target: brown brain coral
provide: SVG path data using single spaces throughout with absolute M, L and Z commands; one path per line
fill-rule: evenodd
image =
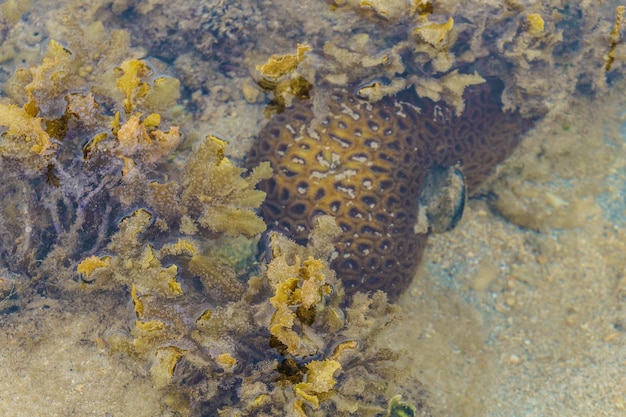
M 465 175 L 469 192 L 486 177 L 494 166 L 509 155 L 531 123 L 516 113 L 502 112 L 500 100 L 501 84 L 495 80 L 468 88 L 465 93 L 466 107 L 459 117 L 446 104 L 418 98 L 407 92 L 372 103 L 360 99 L 348 88 L 334 89 L 327 104 L 328 115 L 315 119 L 311 102 L 294 100 L 293 106 L 272 119 L 260 133 L 249 154 L 248 165 L 253 167 L 262 161 L 270 161 L 276 174 L 260 186 L 268 195 L 261 209 L 269 226 L 301 242 L 306 240 L 317 216 L 327 214 L 334 216 L 343 232 L 337 243 L 338 256 L 333 262 L 333 267 L 345 285 L 348 295 L 358 291 L 385 290 L 393 301 L 408 286 L 418 264 L 426 242 L 427 234 L 416 234 L 413 229 L 417 219 L 419 194 L 427 173 L 434 166 L 450 166 L 458 162 Z

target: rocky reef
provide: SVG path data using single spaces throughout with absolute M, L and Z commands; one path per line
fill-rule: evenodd
M 60 2 L 44 24 L 36 18 L 38 2 L 7 1 L 0 6 L 0 79 L 4 85 L 0 103 L 0 190 L 5 197 L 0 207 L 0 281 L 5 313 L 16 313 L 33 292 L 51 297 L 92 297 L 95 310 L 99 294 L 114 294 L 121 299 L 117 315 L 127 320 L 102 336 L 108 351 L 147 367 L 147 374 L 163 393 L 164 407 L 179 415 L 373 415 L 440 415 L 428 402 L 428 388 L 395 364 L 401 353 L 376 346 L 375 340 L 386 325 L 402 317 L 393 303 L 412 280 L 424 247 L 427 230 L 416 232 L 420 190 L 431 167 L 459 165 L 470 193 L 514 150 L 533 121 L 564 109 L 570 96 L 602 94 L 623 74 L 619 12 L 605 5 L 588 12 L 585 5 L 535 4 L 511 1 L 495 7 L 478 2 L 380 1 L 241 2 L 89 1 Z M 245 129 L 237 123 L 245 112 Z

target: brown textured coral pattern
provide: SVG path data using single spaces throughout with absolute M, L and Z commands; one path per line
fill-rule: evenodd
M 315 118 L 311 102 L 294 100 L 293 106 L 275 117 L 263 128 L 249 153 L 248 166 L 253 167 L 261 161 L 270 161 L 276 174 L 260 185 L 268 194 L 262 210 L 268 225 L 301 243 L 305 243 L 317 215 L 334 215 L 343 232 L 337 245 L 338 256 L 333 262 L 333 267 L 344 284 L 347 293 L 383 289 L 393 301 L 409 284 L 421 257 L 427 235 L 413 233 L 418 211 L 418 197 L 427 172 L 435 165 L 448 166 L 459 163 L 465 175 L 469 192 L 488 175 L 494 166 L 509 155 L 530 123 L 517 114 L 501 111 L 498 82 L 469 87 L 465 93 L 466 107 L 460 117 L 455 116 L 454 110 L 444 104 L 419 99 L 408 93 L 374 103 L 361 100 L 349 88 L 333 90 L 326 105 L 328 114 Z

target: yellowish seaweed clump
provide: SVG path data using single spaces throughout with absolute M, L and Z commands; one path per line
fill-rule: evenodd
M 177 147 L 181 137 L 177 127 L 170 127 L 169 131 L 160 130 L 161 115 L 153 112 L 142 118 L 143 105 L 132 92 L 137 80 L 119 83 L 128 96 L 126 101 L 139 111 L 121 118 L 116 95 L 124 95 L 114 87 L 103 96 L 92 84 L 96 79 L 81 75 L 87 66 L 93 68 L 89 73 L 105 84 L 107 79 L 113 79 L 113 64 L 91 67 L 90 62 L 106 62 L 111 55 L 88 52 L 79 46 L 74 53 L 54 40 L 50 40 L 40 63 L 29 68 L 18 69 L 7 83 L 7 98 L 0 101 L 0 164 L 6 177 L 2 192 L 12 194 L 17 208 L 2 208 L 1 216 L 16 226 L 7 229 L 6 247 L 7 265 L 24 272 L 24 264 L 30 276 L 55 276 L 60 280 L 76 273 L 81 254 L 105 245 L 113 232 L 110 215 L 121 209 L 142 206 L 147 177 Z M 124 52 L 124 32 L 116 32 L 108 38 L 99 24 L 78 32 L 90 39 L 95 32 L 103 38 L 120 43 L 116 53 Z M 153 94 L 151 105 L 159 105 L 158 95 L 170 94 L 175 83 L 166 88 L 154 88 L 150 80 L 139 79 L 148 91 L 146 98 Z M 94 262 L 80 264 L 80 273 L 86 282 L 92 280 L 92 273 L 101 268 Z M 147 68 L 144 61 L 131 61 L 125 67 Z M 120 183 L 120 170 L 124 177 L 131 172 L 136 173 Z M 103 41 L 99 39 L 96 45 L 100 47 Z M 14 190 L 25 190 L 18 195 Z M 44 245 L 40 236 L 46 236 Z
M 415 77 L 415 89 L 419 97 L 429 98 L 435 102 L 443 100 L 455 108 L 455 112 L 457 116 L 461 116 L 465 107 L 465 103 L 463 97 L 463 93 L 467 87 L 484 83 L 486 80 L 476 72 L 472 74 L 460 74 L 456 69 L 438 79 L 423 77 Z
M 324 67 L 322 72 L 330 72 L 324 76 L 326 81 L 336 85 L 344 85 L 356 83 L 362 83 L 364 78 L 370 80 L 375 76 L 386 77 L 392 81 L 388 84 L 383 83 L 376 79 L 361 86 L 356 93 L 361 97 L 373 102 L 380 100 L 384 96 L 395 94 L 405 88 L 407 80 L 395 76 L 406 70 L 401 58 L 401 52 L 408 47 L 406 42 L 401 42 L 393 47 L 379 52 L 375 52 L 370 35 L 363 33 L 358 33 L 347 40 L 347 46 L 341 46 L 332 41 L 325 42 L 323 49 L 324 57 Z
M 453 31 L 454 25 L 453 17 L 449 17 L 445 23 L 438 23 L 429 21 L 426 17 L 419 19 L 418 23 L 413 31 L 418 41 L 415 47 L 415 52 L 419 54 L 425 54 L 435 72 L 446 72 L 450 70 L 455 63 L 455 59 L 454 54 L 449 50 L 456 40 L 457 34 Z
M 129 60 L 122 63 L 121 67 L 122 75 L 117 79 L 116 86 L 124 95 L 124 108 L 126 113 L 130 113 L 134 107 L 136 102 L 145 96 L 149 90 L 149 86 L 140 80 L 150 74 L 150 70 L 144 62 L 139 60 Z
M 255 189 L 256 184 L 261 180 L 269 178 L 272 174 L 270 163 L 264 163 L 255 168 L 247 178 L 240 177 L 243 170 L 235 166 L 224 154 L 226 142 L 210 134 L 198 147 L 186 164 L 186 171 L 182 180 L 182 184 L 185 190 L 182 195 L 182 203 L 189 208 L 189 212 L 196 221 L 198 225 L 216 232 L 221 232 L 231 235 L 243 234 L 247 236 L 253 236 L 265 230 L 265 224 L 261 218 L 257 216 L 254 210 L 259 207 L 265 197 L 265 193 Z
M 426 22 L 416 27 L 413 32 L 417 35 L 424 41 L 435 47 L 440 47 L 441 45 L 447 38 L 454 25 L 454 21 L 452 17 L 449 17 L 445 23 Z
M 49 43 L 41 65 L 30 69 L 30 73 L 31 81 L 24 87 L 24 91 L 27 95 L 28 99 L 24 107 L 27 112 L 34 116 L 38 114 L 42 107 L 42 102 L 47 96 L 40 97 L 39 94 L 47 90 L 58 91 L 72 74 L 71 67 L 72 60 L 71 53 L 57 42 L 52 39 Z
M 141 113 L 135 113 L 117 130 L 117 138 L 118 144 L 116 148 L 116 153 L 126 162 L 126 166 L 123 171 L 124 176 L 134 166 L 134 162 L 129 161 L 129 158 L 135 160 L 139 159 L 145 162 L 153 163 L 170 154 L 179 145 L 181 138 L 178 127 L 171 127 L 168 132 L 164 132 L 156 128 L 160 122 L 160 116 L 157 114 L 151 114 L 141 121 Z
M 312 74 L 303 74 L 299 68 L 307 56 L 304 54 L 312 49 L 309 45 L 302 44 L 298 44 L 296 54 L 276 55 L 272 55 L 265 64 L 255 67 L 260 73 L 262 78 L 259 82 L 260 87 L 268 91 L 273 92 L 274 100 L 266 110 L 267 116 L 275 112 L 280 112 L 287 106 L 289 106 L 293 97 L 303 98 L 308 97 L 310 91 L 312 87 Z
M 277 80 L 287 74 L 291 73 L 296 70 L 297 66 L 305 59 L 305 53 L 311 50 L 310 45 L 298 44 L 296 54 L 276 55 L 272 55 L 265 64 L 257 66 L 256 69 L 265 77 L 270 79 Z
M 167 346 L 158 349 L 155 354 L 156 362 L 150 369 L 150 373 L 155 384 L 159 388 L 164 388 L 168 386 L 171 380 L 175 367 L 178 362 L 184 355 L 184 350 L 181 349 L 175 346 Z
M 100 258 L 96 256 L 91 256 L 86 258 L 78 264 L 77 269 L 77 274 L 83 274 L 88 278 L 95 269 L 107 267 L 110 265 L 110 257 L 107 256 Z
M 528 23 L 528 30 L 531 35 L 537 36 L 542 34 L 544 30 L 544 21 L 540 14 L 535 13 L 527 15 L 526 19 Z
M 2 134 L 3 144 L 0 150 L 2 154 L 16 158 L 28 157 L 31 154 L 36 154 L 44 156 L 49 156 L 57 146 L 52 143 L 49 135 L 42 127 L 43 119 L 39 117 L 34 116 L 24 109 L 14 104 L 6 104 L 0 103 L 0 126 L 4 126 L 8 129 Z
M 338 361 L 329 359 L 322 361 L 312 361 L 306 365 L 307 370 L 307 374 L 306 382 L 302 382 L 294 385 L 294 391 L 296 398 L 294 405 L 294 409 L 299 416 L 306 417 L 306 414 L 303 409 L 303 404 L 305 401 L 311 404 L 314 409 L 319 409 L 321 399 L 328 397 L 335 386 L 337 382 L 333 376 L 336 371 L 341 369 L 341 365 Z
M 141 208 L 121 221 L 118 232 L 112 238 L 108 250 L 116 256 L 91 256 L 86 258 L 77 265 L 77 273 L 86 275 L 96 288 L 109 288 L 119 283 L 132 285 L 134 294 L 152 294 L 163 297 L 175 297 L 182 294 L 182 288 L 177 279 L 178 268 L 175 264 L 163 266 L 163 259 L 169 256 L 192 256 L 198 251 L 194 242 L 180 239 L 175 243 L 162 246 L 159 250 L 155 250 L 151 245 L 141 243 L 138 235 L 146 230 L 152 219 L 152 215 Z M 141 309 L 138 305 L 141 296 L 135 295 L 134 299 L 136 308 Z
M 310 338 L 304 330 L 314 316 L 316 312 L 312 311 L 322 299 L 323 295 L 329 295 L 331 291 L 326 282 L 326 275 L 330 272 L 321 261 L 310 257 L 303 262 L 297 255 L 293 265 L 288 265 L 284 255 L 274 260 L 268 267 L 268 274 L 271 284 L 275 290 L 275 294 L 269 301 L 274 306 L 275 311 L 270 321 L 269 329 L 274 338 L 283 345 L 286 352 L 292 355 L 305 357 L 316 353 L 322 348 L 316 343 L 315 338 Z M 295 328 L 300 328 L 303 332 L 299 335 Z
M 107 341 L 112 349 L 148 361 L 153 382 L 182 404 L 193 402 L 201 413 L 204 406 L 230 413 L 282 415 L 286 409 L 299 416 L 306 416 L 316 409 L 331 413 L 384 412 L 390 382 L 380 383 L 366 393 L 354 389 L 373 380 L 393 381 L 397 371 L 389 364 L 396 357 L 389 352 L 369 349 L 373 335 L 394 317 L 383 292 L 355 297 L 350 309 L 342 308 L 343 291 L 328 263 L 336 253 L 331 242 L 341 232 L 332 217 L 319 217 L 317 226 L 311 233 L 309 246 L 305 248 L 279 235 L 270 237 L 270 248 L 273 258 L 263 275 L 244 281 L 237 278 L 230 267 L 213 254 L 203 252 L 204 244 L 194 240 L 183 239 L 157 247 L 147 242 L 155 216 L 142 208 L 122 220 L 105 251 L 108 255 L 91 255 L 78 264 L 77 271 L 85 276 L 91 288 L 110 289 L 129 287 L 136 318 L 130 334 L 125 336 L 115 332 Z M 208 145 L 215 162 L 222 159 L 223 142 L 213 141 Z M 250 176 L 252 183 L 264 175 L 254 171 Z M 228 391 L 228 401 L 224 401 L 224 390 Z

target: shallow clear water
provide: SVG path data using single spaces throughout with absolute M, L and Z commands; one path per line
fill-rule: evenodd
M 103 60 L 92 57 L 70 70 L 79 74 L 77 91 L 87 91 L 93 79 L 106 80 L 106 73 L 128 58 L 147 58 L 156 74 L 177 77 L 182 83 L 178 105 L 161 111 L 166 124 L 179 125 L 184 135 L 179 152 L 168 161 L 172 176 L 180 175 L 190 151 L 205 135 L 214 134 L 229 141 L 228 156 L 240 163 L 266 119 L 263 113 L 272 96 L 256 86 L 262 75 L 255 69 L 273 54 L 295 54 L 297 42 L 312 45 L 312 52 L 298 70 L 315 84 L 380 80 L 387 86 L 396 81 L 433 98 L 441 84 L 436 83 L 459 67 L 465 73 L 500 76 L 505 82 L 504 103 L 541 118 L 516 152 L 468 205 L 457 229 L 431 237 L 420 270 L 400 300 L 397 316 L 372 342 L 372 346 L 400 352 L 396 365 L 405 371 L 403 377 L 423 385 L 389 384 L 388 398 L 398 393 L 413 402 L 424 398 L 435 416 L 618 416 L 624 412 L 626 397 L 623 302 L 626 298 L 626 135 L 619 109 L 624 108 L 622 49 L 618 43 L 609 87 L 602 69 L 611 44 L 609 34 L 615 20 L 615 5 L 557 5 L 520 3 L 518 7 L 474 3 L 434 2 L 434 14 L 406 11 L 406 2 L 375 3 L 365 11 L 349 4 L 334 10 L 326 2 L 243 1 L 237 4 L 220 1 L 171 4 L 158 1 L 128 2 L 61 2 L 54 8 L 34 0 L 20 19 L 12 20 L 6 9 L 0 28 L 0 78 L 5 90 L 0 103 L 25 104 L 8 81 L 16 68 L 39 66 L 50 39 L 56 39 L 76 56 L 93 52 L 111 57 Z M 88 225 L 85 246 L 62 263 L 64 271 L 32 279 L 50 248 L 24 253 L 29 262 L 15 261 L 25 243 L 28 216 L 17 212 L 38 198 L 5 180 L 0 273 L 6 297 L 15 283 L 19 291 L 5 301 L 0 339 L 0 415 L 119 415 L 148 416 L 186 414 L 188 404 L 155 387 L 148 361 L 112 351 L 113 341 L 131 335 L 137 313 L 127 284 L 93 289 L 76 281 L 76 264 L 87 255 L 104 255 Z M 94 90 L 104 112 L 111 118 L 117 101 L 114 85 L 98 85 Z M 104 46 L 95 39 L 110 37 L 112 29 L 126 29 L 130 35 L 129 47 L 118 41 Z M 11 163 L 2 163 L 3 176 L 38 189 L 43 179 L 24 182 Z M 173 309 L 200 315 L 204 301 L 198 297 Z M 538 13 L 544 19 L 544 31 L 534 32 L 527 17 Z M 319 412 L 306 405 L 309 415 L 323 415 L 338 406 L 327 400 Z M 101 20 L 102 26 L 77 36 L 76 22 L 85 27 Z M 460 97 L 451 87 L 440 95 L 450 103 Z M 32 240 L 50 246 L 49 230 Z M 112 223 L 133 210 L 126 206 L 123 213 L 108 214 Z M 448 34 L 445 23 L 454 16 L 454 30 Z M 64 161 L 82 155 L 77 148 Z M 46 180 L 65 177 L 51 171 Z M 65 211 L 57 208 L 61 225 Z M 54 113 L 54 105 L 40 111 Z

